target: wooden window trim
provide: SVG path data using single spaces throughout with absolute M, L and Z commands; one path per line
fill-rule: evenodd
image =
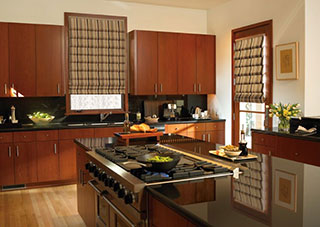
M 69 62 L 68 55 L 68 36 L 69 22 L 68 17 L 70 16 L 89 17 L 93 18 L 112 19 L 123 19 L 125 22 L 126 34 L 127 32 L 127 17 L 115 16 L 102 15 L 90 14 L 75 13 L 65 12 L 64 17 L 64 28 L 65 28 L 64 32 L 65 46 L 64 45 L 65 51 L 64 61 L 65 63 L 65 83 L 66 93 L 65 91 L 66 97 L 66 111 L 65 115 L 82 115 L 86 114 L 91 115 L 109 112 L 116 113 L 124 113 L 128 111 L 128 65 L 127 63 L 126 72 L 125 84 L 126 86 L 125 90 L 123 108 L 121 109 L 117 109 L 95 110 L 89 110 L 75 111 L 70 109 L 70 103 L 69 82 L 69 69 L 68 60 Z M 128 55 L 128 50 L 127 53 Z
M 235 40 L 243 38 L 250 37 L 260 34 L 264 34 L 266 37 L 266 54 L 267 58 L 266 65 L 266 80 L 265 87 L 266 85 L 265 94 L 265 104 L 270 105 L 273 101 L 273 24 L 272 20 L 266 21 L 247 26 L 235 29 L 232 30 L 232 44 L 231 42 L 232 48 L 231 52 L 232 60 L 232 117 L 231 115 L 232 123 L 232 144 L 237 144 L 239 140 L 239 136 L 240 128 L 239 123 L 240 119 L 240 112 L 239 103 L 234 101 L 235 91 L 235 86 L 233 82 L 235 78 L 234 75 L 234 46 Z M 266 116 L 268 123 L 268 128 L 272 128 L 272 119 Z

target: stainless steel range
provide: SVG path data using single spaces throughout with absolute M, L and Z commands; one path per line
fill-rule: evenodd
M 87 153 L 90 162 L 86 164 L 86 168 L 94 179 L 88 183 L 97 191 L 97 193 L 101 196 L 108 202 L 126 222 L 128 226 L 145 226 L 147 217 L 147 196 L 143 189 L 147 186 L 180 182 L 200 180 L 210 178 L 220 177 L 233 175 L 233 167 L 210 160 L 208 160 L 168 145 L 152 144 L 147 145 L 119 146 L 96 149 Z M 181 159 L 175 168 L 166 173 L 162 172 L 150 172 L 136 161 L 136 157 L 153 152 L 163 154 L 172 153 L 181 155 Z M 98 226 L 104 226 L 103 222 Z

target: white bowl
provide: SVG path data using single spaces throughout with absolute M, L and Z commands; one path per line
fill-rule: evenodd
M 38 118 L 31 116 L 29 116 L 30 121 L 31 120 L 36 124 L 40 125 L 44 125 L 49 123 L 56 117 L 52 116 L 48 118 Z
M 241 150 L 233 151 L 224 150 L 225 154 L 230 157 L 238 157 L 241 153 L 242 151 Z

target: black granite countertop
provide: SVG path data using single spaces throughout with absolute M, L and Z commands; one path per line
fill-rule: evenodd
M 290 132 L 279 131 L 278 128 L 273 128 L 271 129 L 266 129 L 262 130 L 258 129 L 252 129 L 253 132 L 255 132 L 270 135 L 274 135 L 279 136 L 292 138 L 296 139 L 307 140 L 311 141 L 320 142 L 320 135 L 319 133 L 314 135 L 307 136 L 305 135 L 301 135 L 296 133 Z
M 145 189 L 157 199 L 193 223 L 197 226 L 216 226 L 220 227 L 241 226 L 251 227 L 276 226 L 317 226 L 320 222 L 320 199 L 319 195 L 320 187 L 320 167 L 313 166 L 276 157 L 256 153 L 252 151 L 252 154 L 257 155 L 257 160 L 248 162 L 234 163 L 216 158 L 209 154 L 209 150 L 217 149 L 218 145 L 200 141 L 179 142 L 179 136 L 175 135 L 164 135 L 160 142 L 183 150 L 187 152 L 239 167 L 244 171 L 238 180 L 230 177 L 201 180 L 203 181 L 181 183 L 156 186 L 150 186 Z M 87 149 L 92 149 L 98 146 L 103 147 L 112 144 L 116 144 L 117 138 L 111 138 L 81 139 L 76 140 L 77 143 Z M 194 151 L 195 147 L 201 147 L 196 154 Z
M 120 122 L 104 122 L 100 125 L 99 126 L 100 122 L 77 122 L 75 123 L 70 122 L 66 123 L 51 123 L 44 125 L 36 125 L 31 123 L 25 124 L 10 125 L 6 127 L 6 125 L 1 125 L 0 123 L 0 132 L 5 132 L 26 131 L 49 130 L 66 129 L 76 129 L 85 128 L 118 127 L 122 127 L 124 123 Z M 197 119 L 199 120 L 177 121 L 163 121 L 153 124 L 148 124 L 152 127 L 159 127 L 163 126 L 163 128 L 165 124 L 175 124 L 194 123 L 217 122 L 222 121 L 226 121 L 223 119 L 215 119 L 217 120 L 209 119 Z M 162 130 L 164 131 L 164 127 Z

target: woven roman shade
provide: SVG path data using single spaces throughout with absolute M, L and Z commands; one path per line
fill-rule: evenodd
M 264 90 L 263 77 L 263 46 L 264 36 L 262 35 L 250 38 L 238 40 L 235 41 L 234 56 L 234 67 L 235 89 L 235 96 L 234 98 L 236 102 L 245 102 L 264 103 L 264 95 L 263 88 Z
M 126 23 L 125 19 L 103 18 L 92 18 L 76 16 L 68 16 L 68 36 L 69 92 L 71 94 L 125 94 L 125 88 L 127 59 L 126 55 L 127 51 L 126 38 Z

